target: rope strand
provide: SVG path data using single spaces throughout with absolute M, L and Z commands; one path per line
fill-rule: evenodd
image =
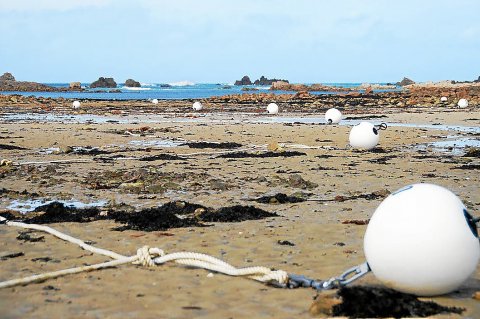
M 115 260 L 97 264 L 72 268 L 30 276 L 28 277 L 0 282 L 0 289 L 21 285 L 25 285 L 36 282 L 42 282 L 46 280 L 72 274 L 114 267 L 120 265 L 129 263 L 138 264 L 149 267 L 157 266 L 172 261 L 182 265 L 204 269 L 232 276 L 246 277 L 258 281 L 266 283 L 275 282 L 279 284 L 286 284 L 289 278 L 287 272 L 280 270 L 272 270 L 266 267 L 255 267 L 237 268 L 219 259 L 205 254 L 192 252 L 181 252 L 165 254 L 163 250 L 159 248 L 151 248 L 147 246 L 138 249 L 136 255 L 130 257 L 121 255 L 109 250 L 98 248 L 88 244 L 78 239 L 60 232 L 48 226 L 9 221 L 0 216 L 0 224 L 4 223 L 9 226 L 31 229 L 45 232 L 71 243 L 78 245 L 83 249 L 94 253 L 104 255 Z

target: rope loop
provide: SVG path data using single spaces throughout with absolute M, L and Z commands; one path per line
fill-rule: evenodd
M 137 250 L 137 261 L 134 262 L 134 264 L 140 264 L 147 267 L 152 267 L 156 265 L 154 258 L 159 257 L 165 255 L 164 251 L 158 248 L 151 248 L 148 246 L 143 246 Z

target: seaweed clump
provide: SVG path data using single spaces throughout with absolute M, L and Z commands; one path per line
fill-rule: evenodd
M 332 314 L 335 316 L 347 316 L 351 318 L 379 318 L 392 317 L 396 318 L 411 317 L 426 317 L 441 314 L 450 313 L 461 314 L 464 310 L 463 308 L 453 307 L 446 307 L 431 301 L 421 301 L 415 295 L 403 293 L 388 288 L 378 287 L 356 286 L 344 287 L 339 290 L 337 294 L 343 302 L 332 307 Z

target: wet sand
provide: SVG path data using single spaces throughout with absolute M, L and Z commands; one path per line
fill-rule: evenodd
M 315 278 L 326 279 L 364 261 L 363 235 L 367 226 L 343 222 L 368 220 L 382 199 L 357 196 L 378 192 L 385 195 L 411 183 L 425 182 L 438 184 L 448 188 L 458 195 L 476 217 L 480 206 L 478 157 L 465 157 L 463 149 L 439 150 L 425 144 L 445 140 L 452 135 L 478 140 L 478 132 L 447 131 L 435 128 L 392 126 L 381 132 L 379 148 L 373 152 L 360 152 L 347 148 L 350 125 L 329 126 L 313 123 L 275 123 L 286 117 L 313 117 L 305 112 L 272 116 L 234 113 L 192 114 L 179 120 L 148 121 L 158 115 L 127 109 L 128 116 L 91 112 L 117 119 L 137 118 L 127 123 L 72 123 L 32 121 L 1 121 L 0 144 L 23 147 L 17 150 L 0 149 L 0 159 L 13 160 L 14 166 L 0 167 L 0 182 L 4 190 L 0 204 L 4 211 L 14 199 L 35 198 L 77 200 L 87 203 L 105 200 L 114 208 L 129 206 L 137 209 L 158 206 L 170 201 L 184 201 L 216 208 L 238 204 L 254 206 L 281 216 L 236 223 L 216 223 L 211 227 L 189 227 L 150 232 L 134 230 L 114 231 L 119 224 L 112 221 L 96 221 L 89 223 L 57 223 L 50 226 L 81 239 L 93 241 L 96 246 L 133 256 L 137 248 L 147 245 L 162 248 L 167 252 L 194 251 L 213 255 L 237 266 L 266 266 Z M 216 274 L 207 278 L 208 272 L 169 264 L 153 269 L 130 265 L 99 271 L 74 275 L 27 286 L 0 290 L 0 306 L 3 318 L 50 318 L 54 317 L 83 318 L 134 318 L 138 317 L 193 318 L 238 318 L 253 317 L 275 318 L 310 317 L 308 310 L 316 293 L 309 289 L 285 290 L 266 286 L 253 281 Z M 45 236 L 43 241 L 31 242 L 16 239 L 21 229 L 1 226 L 1 256 L 22 251 L 22 256 L 0 260 L 0 279 L 4 280 L 81 265 L 107 261 L 104 257 L 91 254 L 71 244 L 38 232 L 31 236 Z M 441 108 L 426 108 L 400 112 L 391 109 L 387 112 L 375 111 L 376 115 L 385 113 L 386 117 L 374 118 L 372 122 L 456 125 L 479 128 L 480 110 L 463 111 Z M 480 287 L 480 269 L 458 291 L 443 297 L 427 298 L 443 305 L 467 308 L 461 317 L 474 317 L 480 313 L 480 303 L 471 297 Z M 235 142 L 243 145 L 237 149 L 194 149 L 187 146 L 163 147 L 132 142 L 153 140 Z M 261 158 L 220 158 L 218 153 L 242 150 L 252 153 L 261 153 L 274 143 L 279 143 L 283 150 L 305 152 L 302 156 Z M 302 193 L 314 200 L 289 204 L 264 204 L 250 201 L 255 198 L 276 193 L 294 194 Z M 67 146 L 97 147 L 109 153 L 98 155 L 65 153 Z M 163 154 L 180 155 L 182 160 L 139 161 L 143 157 Z M 355 283 L 361 285 L 380 285 L 371 274 Z M 66 163 L 23 164 L 29 162 L 41 162 L 78 159 L 83 161 Z M 58 148 L 60 152 L 45 154 L 48 148 Z M 281 245 L 282 241 L 292 242 L 295 246 Z M 366 115 L 356 111 L 352 116 Z

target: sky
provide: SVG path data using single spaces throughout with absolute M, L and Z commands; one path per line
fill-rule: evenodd
M 263 75 L 269 78 L 283 78 L 295 83 L 374 82 L 396 82 L 406 76 L 416 81 L 472 80 L 480 76 L 480 0 L 403 0 L 399 1 L 359 0 L 173 0 L 0 0 L 0 73 L 10 72 L 19 80 L 49 83 L 79 81 L 89 83 L 101 76 L 112 77 L 120 84 L 130 77 L 144 83 L 168 83 L 187 80 L 197 83 L 230 83 L 248 74 L 253 81 Z

